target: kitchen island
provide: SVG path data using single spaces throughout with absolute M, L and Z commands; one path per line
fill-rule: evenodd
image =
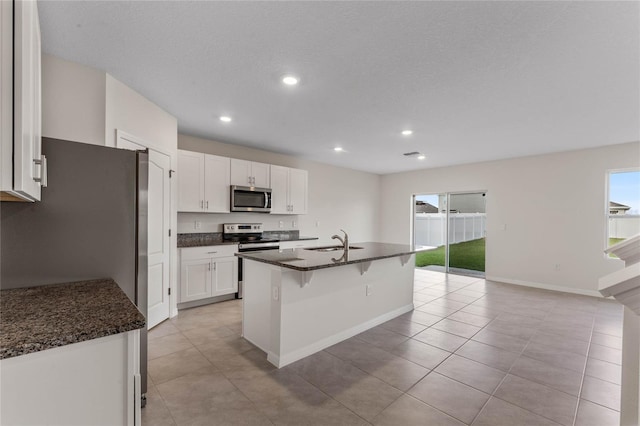
M 412 310 L 413 278 L 416 252 L 408 245 L 377 243 L 354 243 L 346 253 L 342 248 L 324 252 L 322 248 L 238 253 L 244 261 L 243 337 L 267 353 L 268 360 L 278 367 L 282 367 Z

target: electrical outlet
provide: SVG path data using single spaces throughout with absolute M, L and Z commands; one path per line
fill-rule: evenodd
M 560 269 L 560 264 L 556 264 L 555 263 L 554 268 L 556 271 L 560 271 L 561 267 Z
M 508 230 L 507 229 L 507 225 L 506 224 L 502 224 L 501 226 L 501 230 L 504 231 Z
M 372 285 L 368 284 L 367 286 L 366 284 L 366 296 L 371 296 L 372 294 Z
M 318 221 L 317 220 L 315 225 L 317 229 L 320 225 L 320 222 Z
M 297 227 L 297 221 L 292 221 L 292 227 L 295 228 Z
M 283 221 L 279 221 L 279 228 L 283 228 L 284 226 L 284 225 Z
M 279 288 L 277 287 L 273 287 L 273 300 L 278 301 L 279 299 Z
M 201 229 L 201 222 L 199 221 L 195 221 L 194 224 L 194 228 L 197 229 Z

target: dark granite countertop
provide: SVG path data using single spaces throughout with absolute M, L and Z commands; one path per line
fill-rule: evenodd
M 251 260 L 300 271 L 309 271 L 371 261 L 388 258 L 409 255 L 417 252 L 409 245 L 368 242 L 363 243 L 351 243 L 350 246 L 361 247 L 360 249 L 350 249 L 346 258 L 342 249 L 329 252 L 324 252 L 307 249 L 292 249 L 276 251 L 262 251 L 237 253 L 236 256 Z
M 196 247 L 218 245 L 239 244 L 236 242 L 223 241 L 222 237 L 222 233 L 218 232 L 212 233 L 199 233 L 177 234 L 177 247 L 179 248 Z
M 238 244 L 237 242 L 223 241 L 221 232 L 214 232 L 210 233 L 192 233 L 178 234 L 177 239 L 177 247 L 182 248 L 208 246 L 219 245 Z M 289 241 L 312 240 L 318 239 L 318 237 L 310 237 L 300 236 L 298 231 L 264 231 L 263 236 L 265 238 L 278 239 L 281 241 Z
M 0 290 L 0 359 L 4 359 L 89 340 L 139 329 L 145 326 L 145 317 L 130 300 L 120 288 L 117 283 L 110 279 L 84 281 L 25 288 Z

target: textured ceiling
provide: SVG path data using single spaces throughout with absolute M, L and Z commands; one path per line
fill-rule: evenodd
M 299 156 L 312 160 L 383 174 L 401 171 L 584 148 L 640 140 L 640 6 L 639 2 L 454 2 L 153 2 L 39 1 L 44 52 L 108 72 L 178 118 L 179 133 Z M 284 73 L 294 73 L 302 78 L 297 88 L 285 87 L 279 81 Z M 401 155 L 414 150 L 428 155 L 423 161 Z M 233 116 L 234 121 L 226 125 L 217 119 L 221 114 Z M 399 135 L 407 127 L 415 132 L 410 138 Z M 343 146 L 346 152 L 334 153 L 335 145 Z

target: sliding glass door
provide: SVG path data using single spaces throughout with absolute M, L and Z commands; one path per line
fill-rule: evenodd
M 416 195 L 414 205 L 414 246 L 421 252 L 416 255 L 416 267 L 468 275 L 484 275 L 485 267 L 486 192 L 477 192 Z
M 484 275 L 485 265 L 486 193 L 482 192 L 456 193 L 448 194 L 448 215 L 447 268 L 448 272 L 470 275 Z

